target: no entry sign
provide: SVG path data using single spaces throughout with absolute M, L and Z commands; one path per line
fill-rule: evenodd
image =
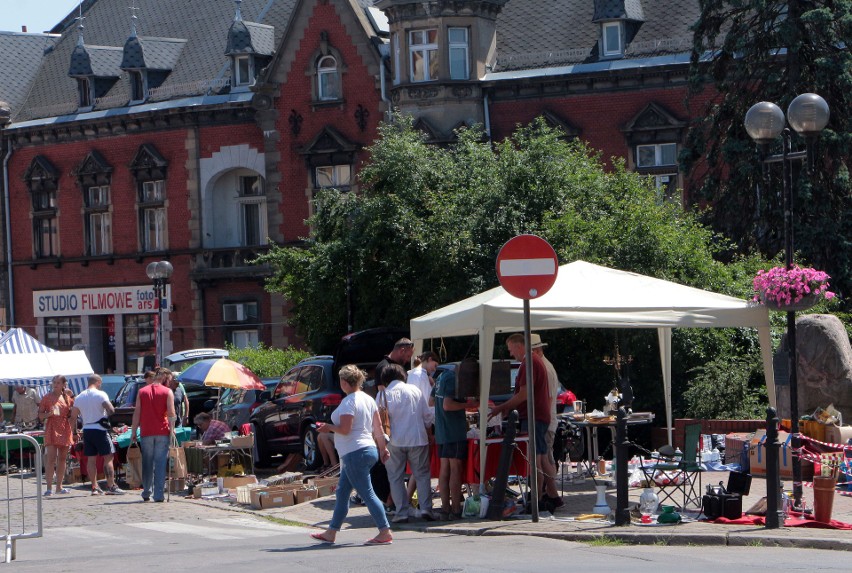
M 522 299 L 533 299 L 544 295 L 553 285 L 556 279 L 558 268 L 556 253 L 550 244 L 538 236 L 526 234 L 514 237 L 505 243 L 498 254 L 496 268 L 499 281 L 501 285 L 509 294 Z

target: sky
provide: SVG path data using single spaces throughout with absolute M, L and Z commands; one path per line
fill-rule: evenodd
M 20 32 L 22 26 L 26 25 L 29 33 L 47 31 L 57 24 L 69 13 L 79 5 L 79 0 L 0 0 L 0 31 Z

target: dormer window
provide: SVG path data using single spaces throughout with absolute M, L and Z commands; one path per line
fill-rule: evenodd
M 325 56 L 320 59 L 317 66 L 318 95 L 320 100 L 336 100 L 341 98 L 339 76 L 336 59 L 332 56 Z
M 79 108 L 90 108 L 93 104 L 92 82 L 87 78 L 77 78 L 78 88 Z
M 145 76 L 143 71 L 134 71 L 136 70 L 130 72 L 131 99 L 134 102 L 140 102 L 146 100 Z
M 245 55 L 234 57 L 234 86 L 247 86 L 251 84 L 253 79 L 252 68 L 252 60 L 251 56 Z
M 605 57 L 619 57 L 623 55 L 623 27 L 621 22 L 617 21 L 615 22 L 606 22 L 602 24 L 602 55 Z
M 438 79 L 439 58 L 438 55 L 437 34 L 437 29 L 429 29 L 409 32 L 410 74 L 411 82 L 424 82 Z

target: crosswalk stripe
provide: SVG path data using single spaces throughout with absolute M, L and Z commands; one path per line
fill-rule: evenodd
M 133 527 L 170 534 L 195 535 L 209 539 L 222 540 L 229 540 L 267 537 L 279 535 L 284 533 L 277 528 L 266 528 L 262 529 L 242 526 L 228 527 L 215 527 L 175 522 L 139 522 L 125 525 Z
M 118 540 L 120 544 L 150 545 L 153 541 L 131 537 L 127 537 L 113 533 L 105 532 L 93 527 L 65 527 L 61 528 L 45 528 L 44 537 L 52 537 L 56 535 L 78 539 L 95 540 L 108 540 L 112 542 Z

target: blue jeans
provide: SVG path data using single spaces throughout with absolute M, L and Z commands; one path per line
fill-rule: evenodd
M 153 490 L 153 501 L 162 501 L 164 497 L 164 487 L 169 447 L 169 435 L 164 435 L 141 437 L 142 463 L 142 497 L 146 500 L 150 498 Z
M 381 530 L 390 527 L 388 522 L 383 505 L 374 492 L 370 477 L 370 470 L 378 460 L 378 454 L 376 446 L 369 446 L 342 456 L 341 471 L 336 494 L 336 502 L 329 528 L 336 531 L 340 530 L 344 520 L 348 513 L 350 498 L 353 488 L 364 501 L 377 527 Z

